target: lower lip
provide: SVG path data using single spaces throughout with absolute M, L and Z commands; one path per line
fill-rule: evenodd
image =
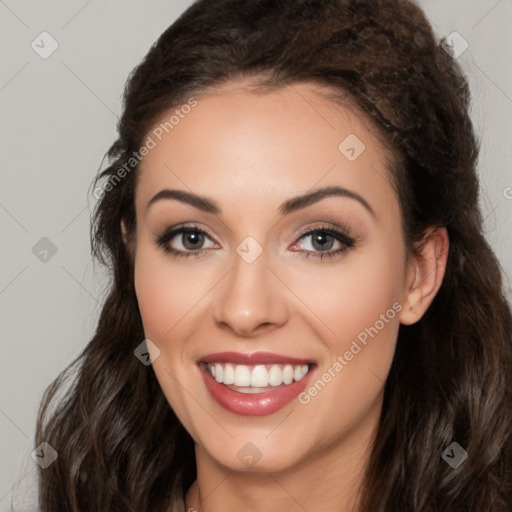
M 279 410 L 289 403 L 301 393 L 307 386 L 307 382 L 310 375 L 314 370 L 314 366 L 300 381 L 295 381 L 291 384 L 274 390 L 260 393 L 242 393 L 231 389 L 222 384 L 218 383 L 210 374 L 203 364 L 199 364 L 200 370 L 207 389 L 214 400 L 225 409 L 232 413 L 244 416 L 262 416 L 271 414 Z

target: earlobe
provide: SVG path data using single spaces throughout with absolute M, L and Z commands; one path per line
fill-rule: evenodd
M 400 317 L 400 323 L 407 325 L 417 322 L 423 315 L 434 299 L 442 283 L 445 274 L 449 245 L 448 234 L 446 228 L 433 228 L 427 232 L 421 242 L 416 246 L 417 254 L 411 257 L 410 265 L 403 303 L 403 308 Z

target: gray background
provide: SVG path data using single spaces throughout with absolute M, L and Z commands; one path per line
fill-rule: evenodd
M 129 2 L 118 0 L 60 1 L 0 0 L 0 44 L 2 65 L 0 71 L 0 145 L 1 151 L 0 224 L 1 228 L 0 305 L 1 346 L 0 397 L 0 511 L 35 511 L 35 463 L 31 458 L 36 412 L 44 389 L 91 338 L 103 299 L 104 270 L 91 261 L 89 241 L 89 219 L 94 200 L 88 192 L 93 178 L 101 164 L 103 155 L 115 138 L 115 122 L 120 113 L 122 88 L 129 73 L 167 26 L 190 4 L 191 0 L 158 0 Z M 512 276 L 512 173 L 509 165 L 512 160 L 512 0 L 420 0 L 439 37 L 457 31 L 470 46 L 458 59 L 469 77 L 474 99 L 472 116 L 482 142 L 479 170 L 482 188 L 481 206 L 484 212 L 487 236 L 501 261 L 507 276 Z M 58 49 L 45 60 L 31 48 L 32 41 L 48 50 L 50 41 L 37 37 L 45 30 L 58 42 Z M 51 240 L 58 252 L 49 254 L 45 263 L 33 248 L 44 236 Z M 510 279 L 506 276 L 510 299 Z

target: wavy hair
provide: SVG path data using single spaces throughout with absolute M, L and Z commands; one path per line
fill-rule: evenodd
M 200 94 L 239 78 L 253 77 L 256 93 L 303 81 L 329 87 L 331 100 L 351 105 L 370 119 L 393 152 L 395 162 L 390 169 L 401 208 L 404 239 L 411 252 L 430 226 L 446 226 L 451 244 L 442 287 L 424 316 L 415 325 L 400 325 L 395 355 L 385 387 L 382 415 L 366 473 L 361 511 L 388 512 L 510 511 L 512 500 L 512 381 L 512 318 L 502 282 L 502 270 L 483 233 L 483 220 L 478 206 L 479 188 L 476 166 L 480 147 L 469 116 L 470 90 L 460 66 L 441 46 L 422 10 L 410 0 L 197 0 L 159 38 L 128 78 L 117 139 L 108 151 L 108 167 L 98 174 L 93 185 L 113 179 L 122 167 L 130 170 L 108 188 L 104 186 L 91 218 L 91 244 L 93 255 L 111 271 L 111 281 L 94 336 L 76 359 L 47 387 L 39 411 L 35 443 L 48 442 L 58 453 L 58 459 L 47 469 L 39 469 L 39 505 L 42 512 L 129 511 L 185 511 L 184 495 L 196 476 L 193 442 L 167 402 L 151 367 L 142 365 L 132 352 L 145 338 L 133 283 L 133 257 L 123 241 L 120 225 L 123 218 L 130 234 L 136 229 L 134 198 L 138 166 L 126 167 L 162 114 Z M 440 456 L 454 440 L 468 452 L 468 458 L 458 469 L 452 469 Z

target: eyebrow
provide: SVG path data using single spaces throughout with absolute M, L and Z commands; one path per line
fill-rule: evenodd
M 288 199 L 279 207 L 278 212 L 282 216 L 292 213 L 311 205 L 325 198 L 335 196 L 349 198 L 357 201 L 374 217 L 376 217 L 375 212 L 367 201 L 357 193 L 339 186 L 329 186 L 309 192 L 305 194 Z M 163 189 L 156 194 L 149 202 L 146 208 L 146 212 L 151 205 L 161 200 L 176 200 L 194 207 L 205 212 L 217 215 L 221 213 L 221 209 L 215 201 L 205 196 L 201 196 L 193 193 L 182 190 L 170 189 Z

